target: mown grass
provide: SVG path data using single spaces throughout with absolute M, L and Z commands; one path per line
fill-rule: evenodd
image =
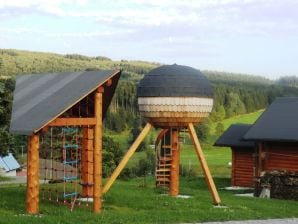
M 259 111 L 258 111 L 251 113 L 240 115 L 226 119 L 225 119 L 222 121 L 221 122 L 224 126 L 225 131 L 231 124 L 243 123 L 244 124 L 253 124 L 259 117 L 263 112 L 265 110 L 261 110 Z M 214 134 L 215 132 L 215 128 L 217 124 L 218 123 L 212 123 L 210 128 L 211 130 L 211 134 Z
M 93 214 L 91 210 L 92 206 L 86 207 L 87 206 L 76 207 L 72 213 L 67 206 L 47 201 L 41 201 L 40 206 L 40 215 L 36 216 L 30 216 L 25 214 L 25 194 L 26 190 L 24 185 L 0 185 L 0 223 L 28 223 L 32 224 L 37 223 L 108 223 L 174 223 L 214 221 L 258 219 L 279 218 L 289 218 L 298 217 L 298 202 L 281 200 L 240 197 L 235 196 L 232 192 L 223 190 L 223 187 L 230 186 L 230 168 L 227 163 L 231 160 L 231 152 L 229 148 L 217 148 L 212 145 L 217 137 L 214 133 L 207 141 L 201 144 L 207 161 L 219 192 L 224 207 L 220 208 L 213 207 L 211 197 L 204 179 L 202 173 L 196 154 L 189 140 L 185 141 L 189 144 L 182 144 L 180 162 L 182 166 L 180 182 L 180 194 L 193 196 L 188 199 L 176 198 L 165 195 L 163 190 L 155 188 L 154 177 L 145 178 L 148 185 L 144 186 L 144 178 L 135 178 L 127 181 L 121 180 L 117 180 L 110 190 L 104 197 L 103 208 L 103 212 L 97 215 Z M 226 128 L 232 123 L 253 123 L 262 112 L 258 112 L 252 114 L 246 115 L 236 118 L 224 120 L 223 122 Z M 110 133 L 113 138 L 119 142 L 122 148 L 128 148 L 127 138 L 128 134 L 117 135 Z M 130 164 L 135 165 L 139 159 L 145 157 L 145 152 L 137 152 L 131 159 Z M 195 175 L 195 177 L 187 174 Z
M 155 187 L 153 178 L 149 178 L 147 186 L 143 187 L 143 179 L 134 179 L 127 181 L 118 180 L 108 193 L 104 197 L 103 210 L 102 214 L 96 215 L 91 212 L 90 208 L 80 207 L 76 207 L 72 213 L 67 206 L 45 201 L 41 201 L 40 206 L 40 216 L 34 216 L 25 215 L 25 186 L 13 186 L 9 187 L 1 186 L 0 191 L 0 223 L 31 223 L 29 224 L 40 223 L 93 223 L 171 223 L 194 222 L 231 220 L 280 218 L 298 217 L 297 206 L 298 208 L 298 202 L 280 200 L 237 197 L 231 192 L 220 189 L 230 184 L 228 178 L 215 178 L 222 201 L 222 205 L 227 207 L 219 208 L 213 207 L 211 197 L 203 178 L 185 178 L 181 177 L 180 193 L 192 196 L 191 198 L 187 199 L 172 197 L 162 194 L 163 192 Z

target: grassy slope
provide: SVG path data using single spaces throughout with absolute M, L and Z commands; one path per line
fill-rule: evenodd
M 140 179 L 135 179 L 128 181 L 117 181 L 109 193 L 104 198 L 104 207 L 102 215 L 93 215 L 89 209 L 84 206 L 75 208 L 71 213 L 66 206 L 60 205 L 46 201 L 42 201 L 40 206 L 41 216 L 32 216 L 24 215 L 25 205 L 25 186 L 1 187 L 0 196 L 1 196 L 0 207 L 0 223 L 28 223 L 32 224 L 37 223 L 81 223 L 85 222 L 90 223 L 173 223 L 230 220 L 257 219 L 292 217 L 298 217 L 297 209 L 298 203 L 294 201 L 272 200 L 253 198 L 236 197 L 230 192 L 223 190 L 218 191 L 226 208 L 213 208 L 210 195 L 202 177 L 198 179 L 192 178 L 181 178 L 181 193 L 193 196 L 189 199 L 175 198 L 163 195 L 161 195 L 162 191 L 155 189 L 154 184 L 154 180 L 150 179 L 146 187 L 142 186 L 144 180 Z M 226 179 L 215 179 L 216 183 L 219 188 L 227 186 L 229 181 Z
M 168 223 L 235 220 L 298 217 L 297 206 L 298 208 L 298 202 L 293 201 L 275 200 L 270 200 L 255 198 L 235 197 L 232 192 L 221 190 L 222 187 L 229 186 L 230 182 L 229 178 L 214 178 L 223 203 L 227 208 L 213 208 L 210 194 L 203 178 L 181 177 L 180 192 L 182 194 L 192 195 L 193 197 L 189 199 L 174 198 L 162 195 L 163 191 L 155 189 L 154 178 L 148 178 L 147 186 L 144 187 L 142 178 L 125 181 L 118 180 L 108 193 L 104 198 L 104 209 L 102 215 L 93 215 L 90 208 L 77 208 L 71 213 L 67 207 L 46 201 L 40 203 L 41 216 L 32 216 L 24 215 L 25 211 L 25 186 L 0 186 L 0 223 L 28 223 L 32 224 L 37 223 L 80 223 L 84 222 L 93 223 Z M 230 159 L 230 149 L 215 149 L 211 144 L 213 138 L 203 145 L 205 155 L 213 173 L 216 176 L 228 175 L 230 171 L 227 167 L 227 163 Z M 181 161 L 187 168 L 190 160 L 193 167 L 198 167 L 198 163 L 193 149 L 188 145 L 184 145 L 182 149 Z M 258 113 L 238 117 L 235 121 L 242 122 L 250 117 L 251 122 L 258 117 Z M 124 145 L 127 133 L 116 137 Z M 134 159 L 142 157 L 144 153 L 140 152 L 133 157 Z M 223 121 L 228 124 L 232 120 Z

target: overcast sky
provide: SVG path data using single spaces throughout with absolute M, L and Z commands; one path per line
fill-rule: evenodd
M 171 64 L 175 63 L 192 66 L 201 69 L 245 73 L 265 76 L 272 79 L 287 75 L 298 75 L 298 0 L 181 0 L 177 1 L 171 0 L 45 0 L 0 0 L 0 48 L 9 48 L 62 53 L 77 53 L 92 56 L 106 56 L 114 59 L 143 60 Z

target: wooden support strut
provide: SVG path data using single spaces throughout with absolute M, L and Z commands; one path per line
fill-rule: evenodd
M 138 147 L 143 140 L 146 136 L 150 130 L 152 126 L 150 123 L 147 123 L 146 125 L 141 132 L 129 149 L 117 167 L 111 176 L 106 183 L 104 187 L 102 192 L 105 193 L 109 190 L 112 185 L 123 169 L 127 163 Z
M 206 161 L 202 150 L 198 139 L 193 125 L 192 123 L 189 123 L 188 126 L 189 133 L 193 142 L 196 152 L 205 176 L 206 181 L 211 192 L 214 203 L 214 204 L 219 205 L 221 202 L 220 198 L 218 194 L 217 190 L 212 177 Z
M 170 175 L 170 185 L 169 194 L 172 196 L 177 196 L 179 193 L 179 161 L 180 155 L 178 135 L 178 130 L 176 129 L 172 129 L 171 135 L 171 143 L 172 157 Z
M 95 115 L 96 123 L 94 127 L 94 140 L 93 161 L 93 178 L 94 182 L 93 191 L 93 212 L 96 213 L 100 213 L 102 208 L 102 203 L 101 199 L 102 195 L 102 98 L 102 94 L 104 90 L 103 87 L 99 87 L 96 92 L 95 95 L 94 105 L 95 109 L 94 113 Z
M 28 137 L 28 144 L 27 165 L 27 181 L 26 202 L 26 207 L 27 213 L 32 214 L 37 214 L 39 211 L 39 205 L 38 207 L 39 199 L 39 134 L 32 134 L 34 135 Z
M 82 170 L 82 177 L 81 181 L 82 185 L 82 189 L 83 197 L 89 197 L 93 196 L 93 129 L 88 127 L 84 127 L 83 130 L 83 145 L 81 153 L 81 160 L 82 166 L 81 164 Z

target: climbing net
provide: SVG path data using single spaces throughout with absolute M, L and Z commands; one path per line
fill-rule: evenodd
M 82 188 L 86 187 L 86 185 L 92 185 L 92 183 L 84 183 L 84 175 L 93 175 L 88 173 L 89 170 L 83 167 L 82 164 L 93 163 L 85 159 L 82 163 L 83 141 L 82 128 L 78 127 L 52 127 L 41 136 L 40 159 L 40 177 L 43 181 L 41 188 L 41 199 L 65 204 L 69 206 L 71 210 L 76 206 L 86 205 L 88 208 L 92 195 L 88 194 L 83 194 Z M 84 203 L 81 203 L 84 196 Z M 83 168 L 84 172 L 81 172 Z

